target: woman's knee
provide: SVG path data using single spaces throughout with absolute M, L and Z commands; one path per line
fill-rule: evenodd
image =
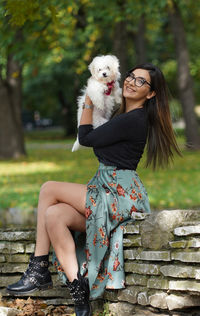
M 47 230 L 51 230 L 52 231 L 56 229 L 62 225 L 67 226 L 65 227 L 70 227 L 71 223 L 73 222 L 71 217 L 70 214 L 71 213 L 64 212 L 60 203 L 56 204 L 55 204 L 48 207 L 45 213 L 45 223 Z
M 58 206 L 54 205 L 48 207 L 45 213 L 45 224 L 48 231 L 50 230 L 50 231 L 54 230 L 58 226 L 60 217 L 59 214 Z
M 43 183 L 40 189 L 40 197 L 43 196 L 48 196 L 52 193 L 50 192 L 53 192 L 55 184 L 55 181 L 48 181 L 44 183 Z

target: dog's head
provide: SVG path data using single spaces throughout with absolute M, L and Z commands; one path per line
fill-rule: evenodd
M 98 56 L 94 58 L 88 67 L 92 75 L 95 79 L 104 83 L 106 83 L 110 82 L 114 80 L 115 81 L 120 79 L 119 66 L 119 62 L 116 56 L 112 55 L 101 55 L 103 56 Z

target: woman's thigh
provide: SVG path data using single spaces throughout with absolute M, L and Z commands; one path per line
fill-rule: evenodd
M 85 216 L 85 208 L 86 198 L 87 186 L 83 184 L 70 183 L 66 182 L 48 181 L 42 185 L 41 192 L 41 194 L 49 195 L 54 202 L 53 204 L 61 203 L 65 203 L 70 205 L 80 213 Z
M 86 228 L 86 221 L 85 216 L 81 214 L 71 206 L 65 203 L 59 203 L 49 207 L 46 211 L 45 216 L 46 220 L 46 224 L 50 232 L 59 229 L 60 225 L 60 224 L 66 226 L 70 229 L 76 231 L 85 232 Z

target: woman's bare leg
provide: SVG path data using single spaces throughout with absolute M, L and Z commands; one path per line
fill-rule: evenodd
M 40 194 L 38 212 L 38 217 L 37 236 L 35 256 L 31 257 L 33 263 L 29 262 L 32 269 L 27 270 L 27 275 L 24 274 L 18 282 L 8 285 L 7 291 L 13 295 L 25 293 L 26 294 L 41 287 L 43 288 L 47 287 L 52 283 L 50 274 L 48 268 L 48 264 L 44 267 L 33 262 L 40 262 L 41 258 L 37 258 L 38 256 L 47 255 L 49 251 L 50 242 L 50 238 L 58 254 L 58 258 L 66 271 L 66 273 L 70 280 L 77 277 L 78 268 L 74 243 L 69 228 L 82 231 L 85 231 L 85 205 L 86 191 L 87 189 L 85 185 L 59 182 L 52 182 L 52 181 L 44 184 L 41 189 Z M 29 278 L 30 275 L 35 282 L 32 282 Z M 47 258 L 42 257 L 46 263 L 47 262 Z
M 45 214 L 47 209 L 51 206 L 55 205 L 59 203 L 65 203 L 72 206 L 78 212 L 83 215 L 85 214 L 85 204 L 86 192 L 87 188 L 86 185 L 81 184 L 60 182 L 52 181 L 48 181 L 42 185 L 39 196 L 38 206 L 37 221 L 37 232 L 35 252 L 35 256 L 38 256 L 46 254 L 49 252 L 50 244 L 50 239 L 46 228 L 45 219 Z
M 51 206 L 47 209 L 45 214 L 46 224 L 46 228 L 57 257 L 61 265 L 64 270 L 67 277 L 70 282 L 77 278 L 78 266 L 75 249 L 75 245 L 74 240 L 69 229 L 82 232 L 86 231 L 85 230 L 85 225 L 86 223 L 85 216 L 82 215 L 71 206 L 64 203 L 60 203 L 55 205 Z

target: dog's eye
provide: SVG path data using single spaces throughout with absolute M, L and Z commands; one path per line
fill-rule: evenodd
M 98 71 L 101 71 L 100 67 Z
M 111 67 L 107 66 L 107 69 L 110 70 L 110 68 Z

